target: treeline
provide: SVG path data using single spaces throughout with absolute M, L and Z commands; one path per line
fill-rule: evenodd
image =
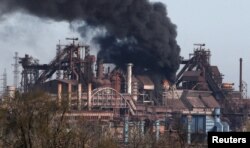
M 167 132 L 163 134 L 157 140 L 153 130 L 146 130 L 142 135 L 140 127 L 135 126 L 134 128 L 130 128 L 129 140 L 127 144 L 125 144 L 122 138 L 118 136 L 120 134 L 118 129 L 112 128 L 106 128 L 101 121 L 94 121 L 90 122 L 80 118 L 78 119 L 71 119 L 64 115 L 68 112 L 68 102 L 62 102 L 60 108 L 55 101 L 51 101 L 50 96 L 42 92 L 31 92 L 33 93 L 21 94 L 16 93 L 15 98 L 8 100 L 8 99 L 1 103 L 0 114 L 0 147 L 7 148 L 118 148 L 122 147 L 135 148 L 170 148 L 187 147 L 186 142 L 186 136 L 184 130 L 181 129 L 181 124 L 176 124 L 175 129 L 180 129 L 175 132 Z

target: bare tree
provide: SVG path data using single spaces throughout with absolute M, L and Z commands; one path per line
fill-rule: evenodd
M 0 108 L 2 113 L 0 118 L 1 122 L 1 144 L 5 146 L 12 147 L 21 147 L 30 148 L 37 147 L 35 148 L 44 147 L 55 147 L 60 145 L 61 141 L 70 141 L 71 135 L 66 129 L 66 123 L 64 118 L 64 114 L 68 109 L 64 107 L 58 108 L 55 102 L 51 101 L 50 97 L 44 93 L 40 92 L 35 92 L 31 93 L 23 94 L 21 95 L 17 94 L 15 98 Z M 64 144 L 64 146 L 68 147 L 69 142 Z

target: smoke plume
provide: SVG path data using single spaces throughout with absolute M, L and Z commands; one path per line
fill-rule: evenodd
M 161 3 L 152 3 L 147 0 L 0 0 L 0 15 L 19 11 L 31 14 L 42 18 L 60 21 L 65 20 L 70 22 L 82 20 L 86 22 L 86 25 L 79 27 L 79 31 L 83 36 L 86 28 L 105 28 L 106 32 L 105 35 L 95 36 L 94 39 L 100 46 L 100 50 L 98 54 L 98 58 L 102 58 L 105 61 L 112 62 L 121 67 L 125 67 L 126 63 L 132 62 L 134 65 L 134 71 L 137 73 L 145 73 L 162 78 L 166 78 L 173 82 L 175 78 L 175 74 L 179 67 L 179 57 L 180 49 L 176 41 L 177 32 L 176 31 L 176 27 L 170 20 L 167 15 L 166 7 Z

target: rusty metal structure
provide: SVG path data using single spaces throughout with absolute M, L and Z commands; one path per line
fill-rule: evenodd
M 48 64 L 39 64 L 39 61 L 28 55 L 24 55 L 26 56 L 24 58 L 20 58 L 20 64 L 21 64 L 23 68 L 22 75 L 22 80 L 21 85 L 22 83 L 23 91 L 25 92 L 29 91 L 31 88 L 38 87 L 45 82 L 50 78 L 57 72 L 57 78 L 60 78 L 61 72 L 63 76 L 62 79 L 69 80 L 74 80 L 80 83 L 86 84 L 91 81 L 91 80 L 93 76 L 93 63 L 95 62 L 95 58 L 94 56 L 89 54 L 90 51 L 89 46 L 82 46 L 78 44 L 76 46 L 75 41 L 79 39 L 75 38 L 68 38 L 68 39 L 73 41 L 74 42 L 70 45 L 65 46 L 63 47 L 65 48 L 61 49 L 63 45 L 58 45 L 58 49 L 56 57 Z M 84 59 L 82 59 L 82 52 L 83 48 L 85 51 Z M 83 86 L 87 87 L 86 85 Z
M 133 63 L 125 63 L 128 69 L 124 70 L 119 67 L 112 67 L 101 59 L 96 58 L 95 56 L 90 54 L 90 46 L 76 44 L 77 38 L 68 38 L 68 40 L 72 40 L 72 44 L 68 45 L 58 45 L 56 57 L 47 64 L 39 64 L 38 60 L 26 55 L 19 61 L 23 68 L 22 75 L 22 89 L 24 93 L 34 89 L 41 89 L 51 94 L 52 100 L 56 100 L 59 106 L 66 100 L 71 111 L 65 115 L 72 117 L 82 117 L 91 120 L 101 120 L 115 124 L 121 124 L 124 128 L 124 142 L 128 142 L 129 139 L 127 133 L 132 122 L 138 122 L 143 128 L 150 123 L 155 127 L 155 135 L 159 138 L 160 133 L 173 128 L 171 120 L 177 115 L 182 119 L 183 123 L 187 128 L 187 143 L 192 143 L 196 134 L 205 138 L 208 131 L 214 131 L 216 126 L 216 131 L 228 131 L 237 129 L 240 126 L 235 119 L 245 120 L 248 115 L 247 107 L 250 107 L 250 101 L 245 99 L 241 99 L 241 93 L 234 90 L 233 83 L 223 83 L 223 76 L 220 72 L 217 66 L 211 65 L 210 60 L 211 55 L 210 50 L 205 49 L 205 44 L 195 44 L 196 47 L 188 59 L 182 59 L 180 63 L 184 65 L 177 75 L 176 83 L 172 84 L 167 80 L 162 80 L 162 91 L 161 103 L 157 102 L 153 94 L 155 86 L 151 78 L 145 75 L 137 75 L 133 74 Z M 160 131 L 162 125 L 165 130 Z
M 209 50 L 204 49 L 205 44 L 194 44 L 199 48 L 195 48 L 193 54 L 190 54 L 190 58 L 187 60 L 182 60 L 182 62 L 181 63 L 185 65 L 178 74 L 177 77 L 177 86 L 180 87 L 180 83 L 182 82 L 182 86 L 181 87 L 182 89 L 203 90 L 211 90 L 216 98 L 217 100 L 224 99 L 226 98 L 225 93 L 221 88 L 222 84 L 223 76 L 219 71 L 218 67 L 210 65 L 210 58 L 211 54 Z
M 177 75 L 177 79 L 176 84 L 178 89 L 183 89 L 201 91 L 211 91 L 216 100 L 220 105 L 222 111 L 223 117 L 227 119 L 231 124 L 232 128 L 240 128 L 248 118 L 250 104 L 250 100 L 247 97 L 247 85 L 242 79 L 242 58 L 240 58 L 240 69 L 239 91 L 234 91 L 234 83 L 223 83 L 223 74 L 221 74 L 217 66 L 211 65 L 210 60 L 211 55 L 210 50 L 204 48 L 205 44 L 195 44 L 195 48 L 193 53 L 191 54 L 189 59 L 182 59 L 183 67 Z

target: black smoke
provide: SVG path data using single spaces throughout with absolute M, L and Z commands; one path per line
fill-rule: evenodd
M 171 21 L 167 15 L 166 7 L 161 3 L 152 3 L 147 0 L 0 0 L 0 13 L 1 15 L 19 11 L 31 14 L 42 18 L 60 21 L 65 20 L 70 22 L 82 20 L 86 22 L 86 26 L 80 26 L 78 30 L 83 36 L 86 27 L 97 28 L 106 28 L 106 34 L 101 36 L 95 36 L 94 39 L 100 46 L 100 50 L 98 54 L 98 58 L 102 58 L 106 61 L 112 62 L 121 67 L 125 67 L 126 63 L 132 62 L 134 65 L 134 71 L 137 73 L 144 73 L 160 79 L 165 78 L 173 82 L 175 78 L 175 74 L 179 67 L 179 59 L 180 49 L 176 41 L 177 32 L 176 31 L 176 27 Z

